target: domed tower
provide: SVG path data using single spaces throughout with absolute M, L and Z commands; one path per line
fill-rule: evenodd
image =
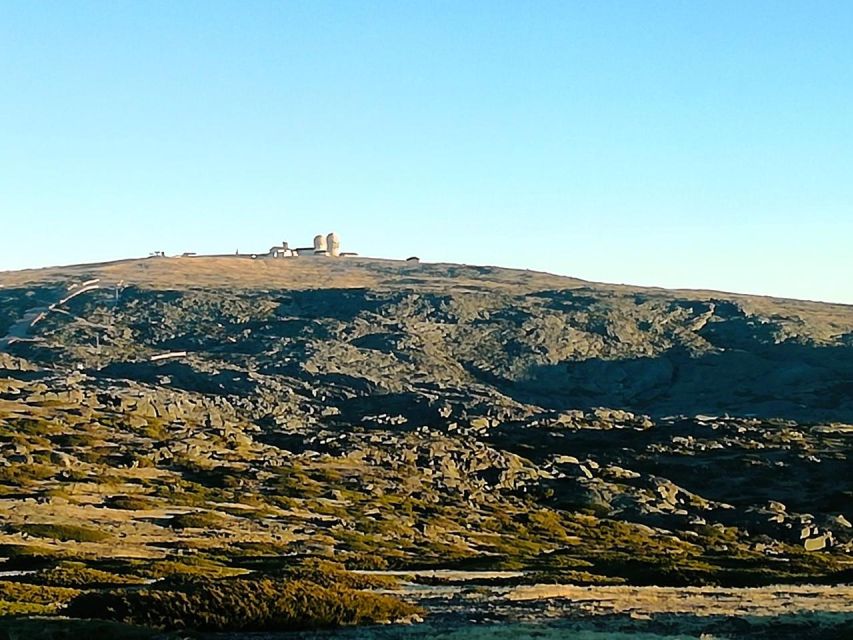
M 317 234 L 314 238 L 313 245 L 314 243 L 314 254 L 325 254 L 327 250 L 327 242 L 326 238 L 322 235 Z
M 326 238 L 326 246 L 329 256 L 340 256 L 340 239 L 338 235 L 334 232 L 328 234 Z

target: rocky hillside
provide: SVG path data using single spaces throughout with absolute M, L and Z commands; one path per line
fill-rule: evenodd
M 597 284 L 528 271 L 355 259 L 257 260 L 234 258 L 162 258 L 0 274 L 0 542 L 13 558 L 30 555 L 54 563 L 71 558 L 121 572 L 138 571 L 137 559 L 174 571 L 240 572 L 279 565 L 295 555 L 331 555 L 355 568 L 456 567 L 515 568 L 570 582 L 699 583 L 735 584 L 849 579 L 853 532 L 853 478 L 849 472 L 853 432 L 853 307 L 696 291 L 673 291 Z

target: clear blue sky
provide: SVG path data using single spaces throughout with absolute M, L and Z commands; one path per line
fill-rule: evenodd
M 304 245 L 319 231 L 339 231 L 345 248 L 367 255 L 527 267 L 603 281 L 730 290 L 853 303 L 853 2 L 789 1 L 443 1 L 221 2 L 157 1 L 47 2 L 0 0 L 0 270 L 144 255 L 154 250 L 211 252 L 262 251 L 282 239 Z

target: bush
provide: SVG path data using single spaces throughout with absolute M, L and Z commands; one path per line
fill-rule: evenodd
M 57 474 L 57 469 L 49 465 L 36 463 L 31 464 L 21 463 L 17 463 L 0 468 L 0 484 L 16 486 L 27 485 L 35 481 L 45 480 L 52 477 Z
M 136 577 L 119 575 L 88 567 L 82 563 L 68 562 L 33 574 L 20 577 L 24 581 L 39 585 L 59 587 L 92 588 L 102 588 L 126 584 L 141 584 L 143 580 Z
M 10 581 L 0 581 L 0 600 L 7 602 L 27 603 L 39 605 L 59 605 L 69 601 L 79 594 L 79 590 L 68 588 L 62 588 L 39 585 L 27 584 Z
M 37 615 L 46 615 L 52 613 L 56 607 L 49 605 L 14 601 L 0 600 L 0 617 L 13 616 L 11 617 Z
M 384 589 L 396 587 L 399 581 L 393 576 L 360 574 L 349 572 L 342 565 L 329 561 L 315 559 L 309 559 L 298 565 L 287 568 L 285 574 L 289 579 L 308 581 L 322 586 L 329 587 L 336 585 L 352 589 Z
M 190 513 L 178 514 L 169 521 L 169 526 L 176 529 L 197 528 L 220 528 L 223 524 L 223 518 L 216 514 L 208 512 L 192 512 Z
M 101 531 L 76 525 L 39 523 L 29 523 L 13 527 L 16 531 L 43 538 L 49 538 L 62 541 L 91 542 L 99 542 L 108 539 L 109 535 Z
M 143 566 L 133 569 L 134 573 L 147 578 L 175 581 L 188 577 L 193 578 L 217 578 L 230 577 L 246 573 L 246 571 L 238 568 L 225 567 L 210 561 L 202 561 L 197 558 L 184 558 L 183 562 L 172 560 L 159 560 L 147 563 Z
M 345 566 L 351 570 L 387 570 L 389 566 L 388 561 L 381 556 L 368 553 L 352 553 L 347 556 Z
M 39 586 L 8 581 L 0 581 L 0 616 L 44 615 L 54 613 L 60 607 L 79 594 L 79 590 Z
M 21 544 L 0 544 L 0 556 L 4 556 L 10 559 L 22 558 L 27 559 L 33 558 L 44 559 L 62 556 L 61 552 L 50 548 L 37 545 Z
M 148 589 L 85 593 L 72 600 L 63 613 L 74 618 L 99 618 L 163 629 L 234 630 L 279 631 L 331 627 L 364 623 L 387 622 L 418 613 L 417 607 L 388 596 L 360 592 L 343 587 L 324 587 L 312 582 L 298 580 L 246 579 L 216 581 L 204 580 L 194 582 L 178 590 Z
M 145 510 L 157 508 L 157 503 L 149 497 L 142 496 L 116 495 L 108 498 L 105 502 L 108 507 L 113 509 L 130 510 Z
M 57 560 L 62 558 L 66 554 L 62 551 L 36 545 L 2 544 L 0 548 L 0 556 L 8 558 L 3 565 L 4 570 L 36 570 L 54 565 Z

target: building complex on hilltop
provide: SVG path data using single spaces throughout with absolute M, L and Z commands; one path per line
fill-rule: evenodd
M 348 252 L 341 252 L 341 244 L 339 236 L 333 232 L 325 236 L 319 234 L 314 238 L 313 247 L 305 247 L 291 248 L 288 242 L 284 242 L 279 246 L 272 247 L 268 253 L 268 257 L 277 258 L 304 256 L 327 256 L 336 257 L 357 255 L 356 253 Z

